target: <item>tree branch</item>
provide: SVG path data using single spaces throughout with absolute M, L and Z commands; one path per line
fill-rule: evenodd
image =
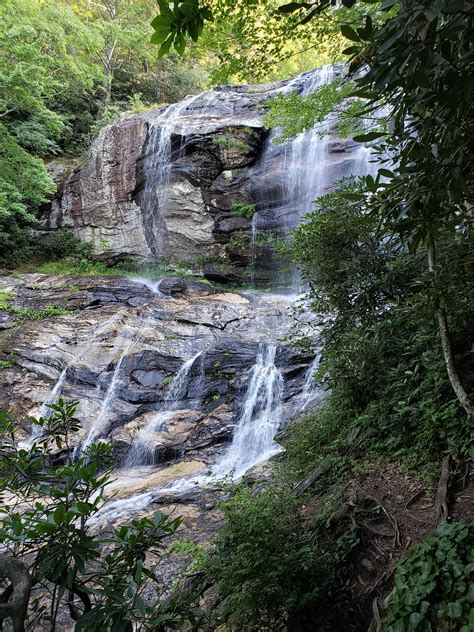
M 0 621 L 10 619 L 13 625 L 14 632 L 24 632 L 24 625 L 27 613 L 32 583 L 32 579 L 27 569 L 21 561 L 6 554 L 0 553 L 0 575 L 6 576 L 11 582 L 13 589 L 10 599 L 5 603 L 0 603 Z
M 456 370 L 455 363 L 450 340 L 447 319 L 445 310 L 440 305 L 436 310 L 437 317 L 442 349 L 449 379 L 452 387 L 460 403 L 465 410 L 469 419 L 474 419 L 474 406 L 460 379 Z M 435 245 L 432 238 L 428 243 L 428 264 L 430 272 L 434 272 L 436 263 L 435 254 Z

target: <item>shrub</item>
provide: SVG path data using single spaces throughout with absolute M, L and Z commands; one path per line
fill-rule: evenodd
M 244 217 L 248 219 L 252 219 L 256 211 L 256 204 L 252 203 L 234 203 L 231 208 L 231 215 L 236 216 Z
M 349 569 L 348 555 L 357 542 L 355 530 L 349 521 L 338 527 L 331 527 L 321 519 L 305 525 L 299 513 L 300 499 L 296 499 L 289 488 L 265 489 L 259 497 L 254 497 L 248 487 L 241 487 L 231 500 L 222 503 L 226 523 L 216 537 L 213 549 L 204 564 L 206 577 L 217 583 L 222 603 L 214 613 L 214 626 L 224 621 L 233 629 L 252 631 L 264 626 L 276 629 L 285 622 L 290 630 L 350 630 L 357 617 L 352 610 L 346 582 Z M 346 607 L 339 608 L 343 601 Z
M 474 611 L 472 607 L 472 577 L 474 566 L 474 527 L 461 523 L 450 524 L 443 522 L 438 527 L 436 533 L 412 548 L 404 562 L 398 568 L 395 575 L 395 592 L 390 600 L 384 628 L 388 632 L 429 632 L 433 631 L 446 632 L 470 632 L 474 625 Z
M 60 399 L 57 404 L 50 405 L 50 417 L 32 420 L 42 433 L 28 448 L 19 448 L 16 438 L 15 423 L 9 414 L 0 412 L 0 496 L 4 491 L 11 497 L 21 499 L 21 514 L 17 503 L 5 505 L 0 509 L 0 540 L 3 558 L 14 558 L 35 589 L 35 599 L 30 602 L 28 612 L 28 627 L 58 630 L 58 612 L 64 616 L 69 612 L 77 631 L 132 630 L 137 625 L 161 630 L 166 625 L 177 626 L 181 618 L 173 609 L 173 605 L 161 600 L 162 587 L 155 571 L 146 559 L 147 551 L 159 552 L 165 538 L 174 534 L 181 521 L 159 513 L 118 527 L 109 535 L 93 532 L 94 522 L 103 503 L 103 493 L 109 479 L 112 447 L 101 444 L 94 445 L 77 459 L 72 459 L 73 438 L 82 425 L 75 415 L 77 402 L 67 403 Z M 29 591 L 24 582 L 27 606 L 30 599 Z M 58 464 L 58 449 L 63 450 L 62 461 Z M 23 629 L 23 625 L 17 622 L 14 629 Z M 15 615 L 19 620 L 23 614 L 19 612 Z

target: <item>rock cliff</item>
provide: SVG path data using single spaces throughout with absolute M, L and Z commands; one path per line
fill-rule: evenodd
M 146 260 L 158 258 L 189 261 L 198 258 L 207 259 L 222 272 L 224 264 L 246 270 L 259 254 L 261 268 L 265 268 L 267 231 L 281 233 L 298 224 L 300 217 L 310 209 L 312 199 L 330 189 L 341 176 L 356 172 L 361 158 L 366 171 L 367 155 L 350 141 L 338 139 L 331 124 L 326 126 L 324 142 L 314 131 L 282 144 L 274 144 L 274 130 L 265 130 L 262 120 L 266 100 L 282 92 L 294 91 L 304 94 L 333 79 L 339 72 L 338 67 L 326 67 L 277 84 L 250 86 L 226 86 L 188 97 L 182 102 L 156 110 L 126 117 L 104 128 L 92 146 L 89 158 L 64 180 L 50 209 L 42 219 L 40 230 L 48 234 L 60 228 L 70 228 L 80 240 L 92 242 L 94 256 L 111 262 L 123 258 Z M 243 204 L 248 212 L 241 212 Z

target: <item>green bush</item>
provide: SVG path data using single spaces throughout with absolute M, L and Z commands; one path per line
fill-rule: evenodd
M 113 630 L 129 632 L 137 626 L 163 630 L 166 624 L 176 629 L 182 624 L 182 616 L 163 598 L 164 588 L 155 569 L 151 566 L 147 551 L 152 551 L 157 561 L 165 549 L 164 540 L 175 533 L 181 521 L 157 512 L 150 516 L 120 525 L 106 534 L 97 529 L 98 512 L 104 504 L 103 494 L 111 471 L 111 446 L 100 443 L 94 444 L 84 453 L 73 459 L 74 438 L 82 426 L 76 415 L 77 403 L 60 400 L 50 406 L 49 418 L 30 419 L 40 432 L 31 446 L 19 448 L 16 435 L 16 425 L 10 414 L 0 411 L 0 494 L 21 499 L 21 510 L 18 503 L 4 504 L 0 511 L 0 541 L 3 556 L 14 559 L 29 577 L 34 590 L 31 596 L 25 590 L 27 605 L 27 628 L 56 630 L 72 627 L 78 632 Z M 22 612 L 18 612 L 18 619 L 25 618 Z M 23 621 L 15 629 L 24 628 Z M 71 620 L 64 622 L 70 614 Z
M 384 629 L 388 632 L 471 632 L 474 628 L 474 609 L 473 605 L 474 591 L 473 577 L 474 567 L 474 527 L 461 523 L 450 524 L 443 522 L 438 527 L 436 533 L 412 548 L 404 562 L 398 568 L 395 575 L 395 593 L 390 599 Z
M 313 424 L 314 434 L 307 432 L 308 452 L 321 453 L 318 442 L 321 437 L 319 426 L 326 427 L 325 418 L 330 414 L 335 429 L 341 429 L 337 441 L 343 446 L 349 430 L 358 428 L 358 435 L 353 447 L 376 451 L 393 459 L 402 459 L 416 468 L 436 466 L 446 450 L 467 454 L 470 440 L 469 424 L 449 382 L 438 333 L 434 304 L 440 300 L 434 282 L 443 285 L 443 299 L 449 307 L 449 326 L 456 365 L 468 389 L 474 385 L 474 361 L 468 324 L 474 317 L 469 284 L 468 263 L 472 254 L 472 245 L 460 237 L 456 242 L 446 239 L 439 246 L 438 259 L 445 271 L 439 280 L 424 272 L 424 258 L 410 253 L 397 240 L 381 243 L 374 220 L 369 216 L 362 202 L 357 207 L 347 203 L 345 196 L 358 196 L 354 185 L 348 185 L 340 194 L 321 198 L 315 211 L 295 234 L 289 253 L 300 266 L 309 287 L 307 299 L 311 310 L 325 317 L 321 333 L 324 355 L 318 375 L 333 393 L 328 410 L 317 413 Z
M 233 216 L 237 216 L 244 217 L 248 219 L 252 219 L 256 211 L 256 204 L 252 203 L 234 203 L 231 208 L 232 214 Z
M 76 264 L 83 260 L 92 261 L 92 244 L 83 242 L 74 236 L 73 232 L 67 229 L 61 229 L 54 237 L 53 239 L 46 248 L 47 258 L 56 259 L 69 258 L 73 259 Z
M 252 631 L 264 626 L 275 630 L 285 623 L 288 630 L 306 630 L 333 631 L 337 629 L 351 630 L 358 617 L 353 611 L 347 586 L 347 578 L 350 571 L 349 554 L 357 542 L 356 532 L 350 521 L 336 528 L 322 518 L 304 525 L 299 512 L 301 500 L 294 497 L 288 487 L 281 486 L 277 489 L 267 488 L 256 498 L 246 486 L 239 489 L 232 499 L 221 504 L 226 522 L 214 541 L 213 549 L 205 561 L 204 569 L 207 578 L 217 583 L 222 603 L 213 614 L 212 629 L 224 620 L 232 629 Z

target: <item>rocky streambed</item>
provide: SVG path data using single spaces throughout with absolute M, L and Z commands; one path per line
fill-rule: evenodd
M 274 438 L 294 414 L 318 401 L 318 391 L 312 378 L 317 360 L 292 348 L 284 340 L 292 323 L 288 311 L 294 297 L 252 292 L 229 293 L 189 279 L 169 276 L 157 281 L 119 277 L 79 277 L 32 274 L 10 274 L 0 277 L 0 290 L 10 298 L 10 308 L 2 311 L 0 338 L 2 356 L 0 408 L 13 410 L 25 440 L 32 437 L 29 417 L 49 414 L 46 405 L 60 398 L 78 401 L 78 415 L 82 424 L 75 448 L 77 452 L 94 441 L 113 441 L 116 467 L 108 493 L 114 496 L 100 518 L 106 523 L 149 511 L 157 503 L 166 506 L 179 501 L 181 514 L 188 514 L 189 526 L 205 532 L 216 517 L 203 519 L 202 507 L 213 512 L 221 478 L 239 476 L 260 465 L 280 449 Z

